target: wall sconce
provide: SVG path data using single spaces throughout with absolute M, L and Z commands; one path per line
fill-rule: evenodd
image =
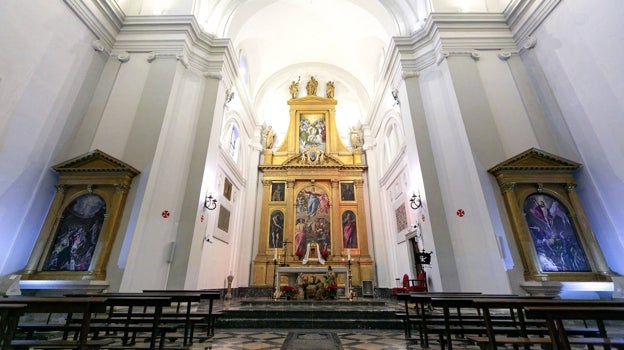
M 420 195 L 417 195 L 414 193 L 411 198 L 410 200 L 410 204 L 411 208 L 415 210 L 421 208 L 422 206 L 422 201 L 420 197 Z
M 216 207 L 217 200 L 214 198 L 213 198 L 212 194 L 209 194 L 205 199 L 204 208 L 208 209 L 209 210 L 214 210 Z

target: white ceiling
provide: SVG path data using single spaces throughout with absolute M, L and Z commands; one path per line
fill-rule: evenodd
M 420 29 L 425 19 L 434 8 L 446 11 L 454 11 L 470 8 L 480 11 L 491 11 L 495 4 L 502 4 L 510 0 L 140 0 L 116 0 L 127 14 L 140 15 L 162 14 L 167 15 L 193 13 L 205 31 L 217 37 L 230 39 L 239 56 L 245 59 L 247 66 L 247 85 L 249 95 L 261 120 L 268 119 L 261 114 L 274 114 L 285 105 L 284 101 L 288 99 L 288 84 L 301 76 L 302 87 L 313 74 L 319 81 L 319 95 L 323 95 L 325 83 L 331 79 L 336 85 L 336 97 L 342 104 L 345 114 L 358 115 L 356 119 L 362 120 L 378 87 L 382 65 L 392 37 L 409 35 Z

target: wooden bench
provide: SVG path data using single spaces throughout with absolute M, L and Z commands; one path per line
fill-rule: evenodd
M 546 320 L 549 331 L 550 344 L 554 350 L 569 350 L 572 345 L 584 345 L 591 346 L 600 345 L 607 349 L 614 345 L 620 347 L 624 346 L 624 338 L 620 337 L 612 337 L 608 335 L 604 323 L 605 320 L 624 320 L 624 302 L 614 302 L 609 305 L 602 305 L 589 305 L 579 306 L 576 302 L 571 302 L 567 305 L 537 306 L 530 306 L 526 308 L 526 316 L 530 318 L 537 318 Z M 570 320 L 595 320 L 599 329 L 599 333 L 597 337 L 572 337 L 567 331 L 568 327 L 564 321 Z
M 148 349 L 153 350 L 157 348 L 161 350 L 165 347 L 165 339 L 174 335 L 180 324 L 172 324 L 168 322 L 164 322 L 162 317 L 164 308 L 171 306 L 173 301 L 171 297 L 155 296 L 150 296 L 139 293 L 105 293 L 107 299 L 108 313 L 92 320 L 94 333 L 101 338 L 112 337 L 117 333 L 122 333 L 121 339 L 122 343 L 116 348 L 126 348 L 130 346 L 134 349 L 140 348 L 137 344 L 137 338 L 144 333 L 149 341 Z
M 83 294 L 75 296 L 87 299 L 104 295 L 107 299 L 106 304 L 107 310 L 91 319 L 91 331 L 95 339 L 120 339 L 122 344 L 108 347 L 112 348 L 139 348 L 136 339 L 142 334 L 146 334 L 149 341 L 149 349 L 154 350 L 158 339 L 158 349 L 163 349 L 167 337 L 175 333 L 179 325 L 165 324 L 162 319 L 163 309 L 172 305 L 172 298 L 146 295 L 139 293 L 105 293 L 101 294 Z M 74 319 L 70 322 L 81 322 L 81 319 Z
M 423 327 L 426 334 L 437 334 L 439 339 L 441 350 L 446 348 L 452 350 L 453 346 L 453 336 L 463 340 L 468 335 L 486 335 L 486 330 L 485 321 L 480 309 L 475 305 L 475 301 L 482 297 L 495 298 L 509 298 L 515 296 L 509 295 L 482 295 L 477 297 L 473 296 L 467 297 L 431 297 L 431 303 L 432 307 L 442 309 L 443 315 L 442 320 L 427 320 Z M 509 334 L 518 334 L 519 330 L 513 313 L 505 313 L 491 318 L 490 323 L 492 327 L 497 329 L 497 331 Z
M 0 304 L 0 350 L 7 350 L 10 348 L 10 344 L 19 321 L 20 316 L 23 314 L 27 304 Z
M 52 297 L 12 297 L 8 298 L 0 298 L 0 305 L 17 304 L 27 305 L 22 309 L 24 313 L 43 314 L 49 314 L 53 313 L 66 314 L 68 319 L 74 314 L 78 313 L 83 315 L 81 322 L 78 326 L 72 326 L 66 323 L 60 324 L 48 324 L 41 327 L 48 331 L 57 331 L 66 333 L 70 330 L 76 332 L 76 337 L 72 339 L 11 339 L 10 344 L 10 348 L 16 349 L 27 348 L 49 349 L 72 348 L 84 350 L 89 349 L 98 349 L 110 344 L 111 340 L 96 340 L 89 337 L 89 333 L 91 328 L 91 317 L 92 313 L 103 312 L 106 310 L 106 298 L 92 298 L 88 299 L 82 298 Z M 18 331 L 28 325 L 18 323 L 17 328 Z
M 553 307 L 557 306 L 568 307 L 576 307 L 580 306 L 593 307 L 599 307 L 603 306 L 610 307 L 624 305 L 620 302 L 597 300 L 576 300 L 544 299 L 523 297 L 525 298 L 495 299 L 475 299 L 475 306 L 479 307 L 483 313 L 487 332 L 485 337 L 469 337 L 469 339 L 478 345 L 483 349 L 496 349 L 498 345 L 511 345 L 515 347 L 522 346 L 528 348 L 532 345 L 548 346 L 553 343 L 549 335 L 550 331 L 545 325 L 546 323 L 543 319 L 532 317 L 537 320 L 537 324 L 544 324 L 544 327 L 536 327 L 536 321 L 529 322 L 527 319 L 526 310 L 533 307 Z M 521 333 L 513 334 L 497 332 L 492 323 L 491 310 L 496 309 L 514 309 L 518 319 Z M 565 332 L 567 336 L 577 336 L 587 338 L 595 336 L 600 330 L 596 328 L 586 327 L 568 327 Z
M 195 335 L 195 329 L 199 326 L 206 326 L 206 338 L 214 337 L 214 330 L 215 320 L 217 315 L 214 311 L 214 300 L 220 299 L 221 295 L 221 291 L 209 290 L 144 290 L 143 294 L 169 296 L 173 298 L 173 302 L 177 304 L 176 312 L 165 312 L 162 319 L 173 320 L 179 320 L 183 321 L 185 325 L 184 330 L 184 345 L 192 345 Z M 200 312 L 192 310 L 192 303 L 198 301 L 206 300 L 208 303 L 208 312 Z M 199 300 L 192 300 L 189 298 L 196 298 L 199 297 Z M 185 310 L 179 309 L 185 305 Z
M 429 322 L 436 320 L 442 320 L 443 315 L 436 315 L 427 312 L 431 304 L 431 297 L 450 296 L 461 297 L 476 296 L 482 294 L 477 292 L 475 293 L 453 292 L 443 293 L 431 292 L 429 293 L 400 293 L 396 295 L 398 301 L 404 301 L 404 312 L 396 313 L 396 316 L 401 318 L 403 320 L 406 339 L 411 339 L 411 334 L 412 326 L 414 325 L 418 328 L 421 344 L 428 347 L 428 336 L 426 328 L 424 326 Z M 410 313 L 410 304 L 414 304 L 414 312 Z

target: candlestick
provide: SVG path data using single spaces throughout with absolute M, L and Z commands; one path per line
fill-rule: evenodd
M 350 249 L 348 249 L 348 259 L 350 262 L 351 258 Z
M 274 259 L 276 262 L 278 257 L 277 252 L 277 248 L 274 248 Z

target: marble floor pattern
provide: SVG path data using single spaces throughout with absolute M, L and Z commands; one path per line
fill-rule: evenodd
M 438 340 L 430 339 L 430 348 L 423 348 L 414 338 L 406 340 L 403 328 L 399 329 L 307 329 L 221 329 L 217 328 L 213 337 L 199 342 L 195 342 L 189 350 L 331 350 L 335 349 L 350 350 L 418 350 L 422 349 L 433 350 L 441 349 Z M 319 342 L 314 346 L 284 347 L 290 332 L 308 332 L 312 334 L 326 332 L 335 333 L 340 342 L 339 346 L 322 346 L 323 342 Z M 479 346 L 456 339 L 453 343 L 453 350 L 479 350 Z M 607 324 L 607 328 L 621 336 L 624 336 L 624 321 L 616 321 L 616 324 Z M 398 311 L 402 310 L 404 306 L 395 300 L 386 300 L 386 307 L 394 308 Z M 215 310 L 221 310 L 228 307 L 223 305 L 222 300 L 215 304 Z M 229 307 L 233 308 L 240 307 L 235 299 Z M 329 304 L 325 307 L 330 307 L 336 310 L 342 307 Z M 283 304 L 276 304 L 274 308 L 284 308 Z M 512 349 L 512 347 L 499 346 L 499 349 Z M 572 350 L 580 350 L 585 348 L 581 347 Z M 539 350 L 539 346 L 533 349 Z
M 195 343 L 191 349 L 196 350 L 265 350 L 289 350 L 293 348 L 283 349 L 282 347 L 290 330 L 237 330 L 219 330 L 214 337 L 201 343 Z M 423 349 L 414 341 L 406 340 L 402 330 L 359 330 L 355 331 L 343 330 L 308 330 L 308 332 L 333 332 L 338 336 L 343 350 L 400 350 Z M 478 350 L 480 347 L 467 344 L 454 343 L 454 349 L 465 349 Z M 335 348 L 307 347 L 302 349 L 328 350 Z M 436 349 L 440 347 L 434 341 L 429 349 Z

